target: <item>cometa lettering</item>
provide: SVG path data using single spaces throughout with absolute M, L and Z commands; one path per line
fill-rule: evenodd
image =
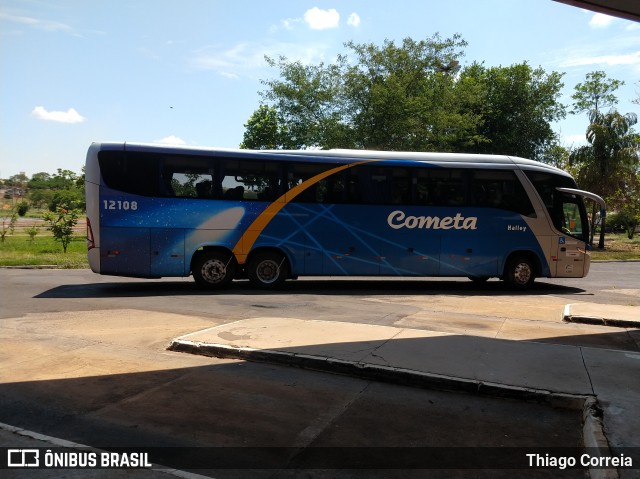
M 477 217 L 464 217 L 459 211 L 454 217 L 422 216 L 407 216 L 402 210 L 396 210 L 389 214 L 388 219 L 388 224 L 391 228 L 396 229 L 408 228 L 409 229 L 445 229 L 468 230 L 477 230 Z

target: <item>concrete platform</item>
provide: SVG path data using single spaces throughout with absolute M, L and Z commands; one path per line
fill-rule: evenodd
M 258 317 L 217 326 L 182 336 L 173 340 L 168 349 L 210 356 L 271 362 L 425 387 L 461 391 L 544 402 L 557 407 L 582 408 L 585 414 L 584 444 L 620 454 L 632 447 L 640 447 L 640 416 L 638 409 L 640 398 L 640 353 L 528 341 L 518 341 L 413 329 L 329 321 L 305 320 L 275 317 Z M 614 474 L 600 477 L 618 477 Z

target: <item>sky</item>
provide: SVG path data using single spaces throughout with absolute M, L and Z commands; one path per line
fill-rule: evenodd
M 640 113 L 640 106 L 630 102 L 640 96 L 640 23 L 598 14 L 549 0 L 313 0 L 174 0 L 2 0 L 0 7 L 0 179 L 23 172 L 29 177 L 38 172 L 55 173 L 59 167 L 80 173 L 90 143 L 104 141 L 148 142 L 235 148 L 243 141 L 244 125 L 261 102 L 262 80 L 278 78 L 278 72 L 266 64 L 264 55 L 311 63 L 330 62 L 340 53 L 346 53 L 345 42 L 382 44 L 386 39 L 400 43 L 406 36 L 419 41 L 439 33 L 443 39 L 459 33 L 468 43 L 461 65 L 482 62 L 488 67 L 528 62 L 531 66 L 564 73 L 562 102 L 570 106 L 575 84 L 584 81 L 586 73 L 601 69 L 610 77 L 626 82 L 618 91 L 618 111 Z M 588 120 L 584 115 L 571 115 L 553 126 L 567 148 L 583 143 Z

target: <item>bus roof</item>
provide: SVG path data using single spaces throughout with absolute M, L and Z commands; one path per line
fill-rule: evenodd
M 558 174 L 564 176 L 571 176 L 566 172 L 548 164 L 513 156 L 460 153 L 410 152 L 346 149 L 322 150 L 318 149 L 298 150 L 254 150 L 231 148 L 207 147 L 179 145 L 166 145 L 147 143 L 105 142 L 92 144 L 91 148 L 99 150 L 118 150 L 160 152 L 179 154 L 188 154 L 217 156 L 226 155 L 249 158 L 264 157 L 277 158 L 285 160 L 301 159 L 336 162 L 345 160 L 360 161 L 364 159 L 373 159 L 395 163 L 403 162 L 407 165 L 418 163 L 426 163 L 439 166 L 486 167 L 533 170 Z

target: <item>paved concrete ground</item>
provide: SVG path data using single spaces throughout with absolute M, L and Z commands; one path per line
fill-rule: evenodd
M 0 335 L 3 347 L 0 351 L 0 421 L 76 442 L 98 447 L 106 445 L 154 446 L 232 446 L 242 453 L 248 447 L 278 446 L 293 456 L 306 447 L 439 447 L 456 446 L 513 448 L 521 455 L 539 446 L 556 447 L 577 446 L 582 442 L 581 412 L 536 403 L 391 385 L 376 381 L 237 360 L 212 358 L 165 351 L 170 340 L 193 331 L 210 329 L 212 320 L 204 318 L 130 310 L 46 313 L 2 320 Z M 214 470 L 197 472 L 214 477 L 300 477 L 299 471 L 280 469 L 265 471 Z M 425 477 L 425 471 L 368 470 L 344 475 L 329 471 L 308 477 Z M 513 477 L 512 470 L 483 471 L 445 470 L 431 477 Z M 529 470 L 524 477 L 556 477 L 558 470 Z M 563 471 L 563 477 L 585 477 L 582 470 Z M 31 477 L 32 472 L 12 472 L 15 477 Z M 48 475 L 39 471 L 40 477 L 60 477 L 60 470 Z M 0 435 L 13 448 L 13 436 Z
M 551 392 L 551 400 L 573 402 L 575 397 L 596 396 L 603 405 L 607 437 L 613 447 L 640 447 L 640 416 L 637 411 L 640 398 L 640 354 L 593 348 L 489 338 L 393 327 L 332 322 L 296 320 L 285 318 L 256 318 L 211 328 L 177 338 L 172 345 L 172 349 L 223 357 L 237 357 L 287 363 L 304 367 L 383 376 L 390 379 L 395 375 L 410 374 L 427 385 L 453 387 L 457 384 L 460 390 L 481 392 L 496 389 L 498 394 L 524 398 L 537 395 L 541 400 Z
M 610 447 L 608 454 L 629 454 L 630 448 L 640 448 L 640 418 L 638 406 L 640 402 L 640 354 L 592 347 L 549 344 L 532 341 L 512 341 L 523 339 L 522 328 L 500 326 L 500 339 L 444 332 L 348 323 L 265 317 L 240 321 L 196 332 L 177 338 L 173 341 L 170 349 L 211 356 L 258 360 L 398 382 L 524 399 L 535 399 L 557 405 L 580 407 L 587 398 L 596 399 L 605 417 L 604 426 L 597 413 L 588 419 L 584 429 L 583 442 L 605 449 Z M 632 327 L 638 324 L 640 306 L 603 306 L 596 304 L 582 303 L 565 307 L 562 319 L 580 321 L 601 318 L 601 323 Z M 620 470 L 623 477 L 633 477 L 634 471 Z M 633 450 L 636 462 L 640 461 L 639 450 Z M 614 477 L 619 472 L 611 470 L 604 473 Z M 534 328 L 533 335 L 539 335 L 540 331 Z

